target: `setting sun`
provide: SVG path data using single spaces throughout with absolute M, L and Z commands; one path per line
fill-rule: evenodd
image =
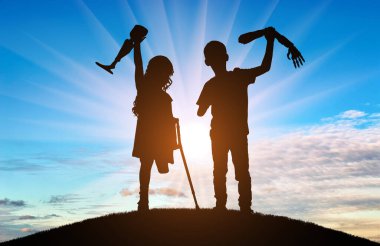
M 198 122 L 192 122 L 190 123 L 181 123 L 181 134 L 183 147 L 186 155 L 191 156 L 194 158 L 198 157 L 202 157 L 207 154 L 209 154 L 211 150 L 211 146 L 209 134 L 209 126 L 205 124 Z

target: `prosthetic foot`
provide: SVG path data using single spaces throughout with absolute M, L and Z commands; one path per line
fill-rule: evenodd
M 96 64 L 97 65 L 105 70 L 111 74 L 113 74 L 112 69 L 116 68 L 114 67 L 116 66 L 108 65 L 104 65 L 98 62 L 95 62 Z

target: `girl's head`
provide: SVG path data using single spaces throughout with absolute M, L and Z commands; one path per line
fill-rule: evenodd
M 149 85 L 155 89 L 161 89 L 165 91 L 169 88 L 172 83 L 172 81 L 170 78 L 174 73 L 172 64 L 168 58 L 164 56 L 154 56 L 149 62 L 146 70 L 145 77 L 146 81 Z M 136 96 L 132 110 L 135 115 L 138 116 L 140 112 L 141 107 L 144 103 L 140 97 Z
M 164 90 L 166 90 L 172 83 L 171 79 L 170 78 L 173 74 L 174 73 L 173 66 L 169 59 L 167 57 L 163 56 L 155 56 L 149 61 L 145 75 L 147 79 Z

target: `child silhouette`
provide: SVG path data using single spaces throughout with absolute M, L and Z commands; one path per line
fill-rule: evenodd
M 253 83 L 257 77 L 269 71 L 271 66 L 273 52 L 274 32 L 274 28 L 265 28 L 265 37 L 267 41 L 266 51 L 261 65 L 250 69 L 244 69 L 236 68 L 232 71 L 227 71 L 226 64 L 229 58 L 225 45 L 218 41 L 211 41 L 204 47 L 205 64 L 211 67 L 215 74 L 204 86 L 197 103 L 199 107 L 197 112 L 198 116 L 203 116 L 211 105 L 212 116 L 210 136 L 211 136 L 213 161 L 214 161 L 214 189 L 216 201 L 216 210 L 225 210 L 227 198 L 226 187 L 226 178 L 227 170 L 228 152 L 231 151 L 232 159 L 235 170 L 235 178 L 238 182 L 239 200 L 240 211 L 251 213 L 251 202 L 252 198 L 251 185 L 251 179 L 249 171 L 248 146 L 247 136 L 249 132 L 247 120 L 248 116 L 248 86 Z
M 134 40 L 135 83 L 136 84 L 137 94 L 132 111 L 137 117 L 137 122 L 134 145 L 132 155 L 140 159 L 141 164 L 139 176 L 140 184 L 140 199 L 138 203 L 138 211 L 145 211 L 149 209 L 148 195 L 151 170 L 154 160 L 160 174 L 169 172 L 168 163 L 174 164 L 173 155 L 173 150 L 177 148 L 175 124 L 175 120 L 172 113 L 172 99 L 166 91 L 172 83 L 170 78 L 174 72 L 172 64 L 168 58 L 164 56 L 155 56 L 149 62 L 146 71 L 144 75 L 140 44 L 144 37 Z

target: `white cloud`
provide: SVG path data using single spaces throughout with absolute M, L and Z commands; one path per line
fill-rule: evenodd
M 46 202 L 49 203 L 54 204 L 58 204 L 71 203 L 76 202 L 82 199 L 78 194 L 67 194 L 63 195 L 57 195 L 51 196 L 50 200 Z
M 339 115 L 340 118 L 347 119 L 353 119 L 362 117 L 366 115 L 367 114 L 361 111 L 355 110 L 348 110 L 344 112 Z
M 20 231 L 26 233 L 32 233 L 39 232 L 37 230 L 27 227 L 23 227 L 25 228 L 21 228 Z
M 149 190 L 149 194 L 154 195 L 162 195 L 172 197 L 185 197 L 185 194 L 182 192 L 175 189 L 169 188 L 159 188 L 155 189 L 151 189 Z
M 380 118 L 380 113 L 374 113 L 369 116 L 369 117 L 374 118 Z
M 253 182 L 254 208 L 262 212 L 278 214 L 309 220 L 324 225 L 366 237 L 375 236 L 375 227 L 379 228 L 380 222 L 380 114 L 373 114 L 369 115 L 361 111 L 349 110 L 331 118 L 323 124 L 296 131 L 292 133 L 274 139 L 258 141 L 250 145 L 251 171 Z M 373 228 L 360 231 L 359 225 L 365 223 Z M 357 224 L 358 226 L 354 228 L 347 226 L 349 224 Z M 371 214 L 371 217 L 363 217 L 363 214 Z M 333 223 L 330 218 L 334 218 Z
M 186 195 L 182 192 L 175 189 L 169 188 L 150 188 L 149 190 L 149 194 L 152 195 L 162 195 L 170 197 L 186 197 Z M 120 191 L 120 195 L 125 196 L 131 196 L 139 193 L 139 189 L 136 189 L 132 191 L 127 188 L 125 188 Z
M 121 190 L 120 193 L 121 196 L 131 196 L 137 193 L 137 192 L 136 190 L 132 191 L 127 188 L 125 188 Z

